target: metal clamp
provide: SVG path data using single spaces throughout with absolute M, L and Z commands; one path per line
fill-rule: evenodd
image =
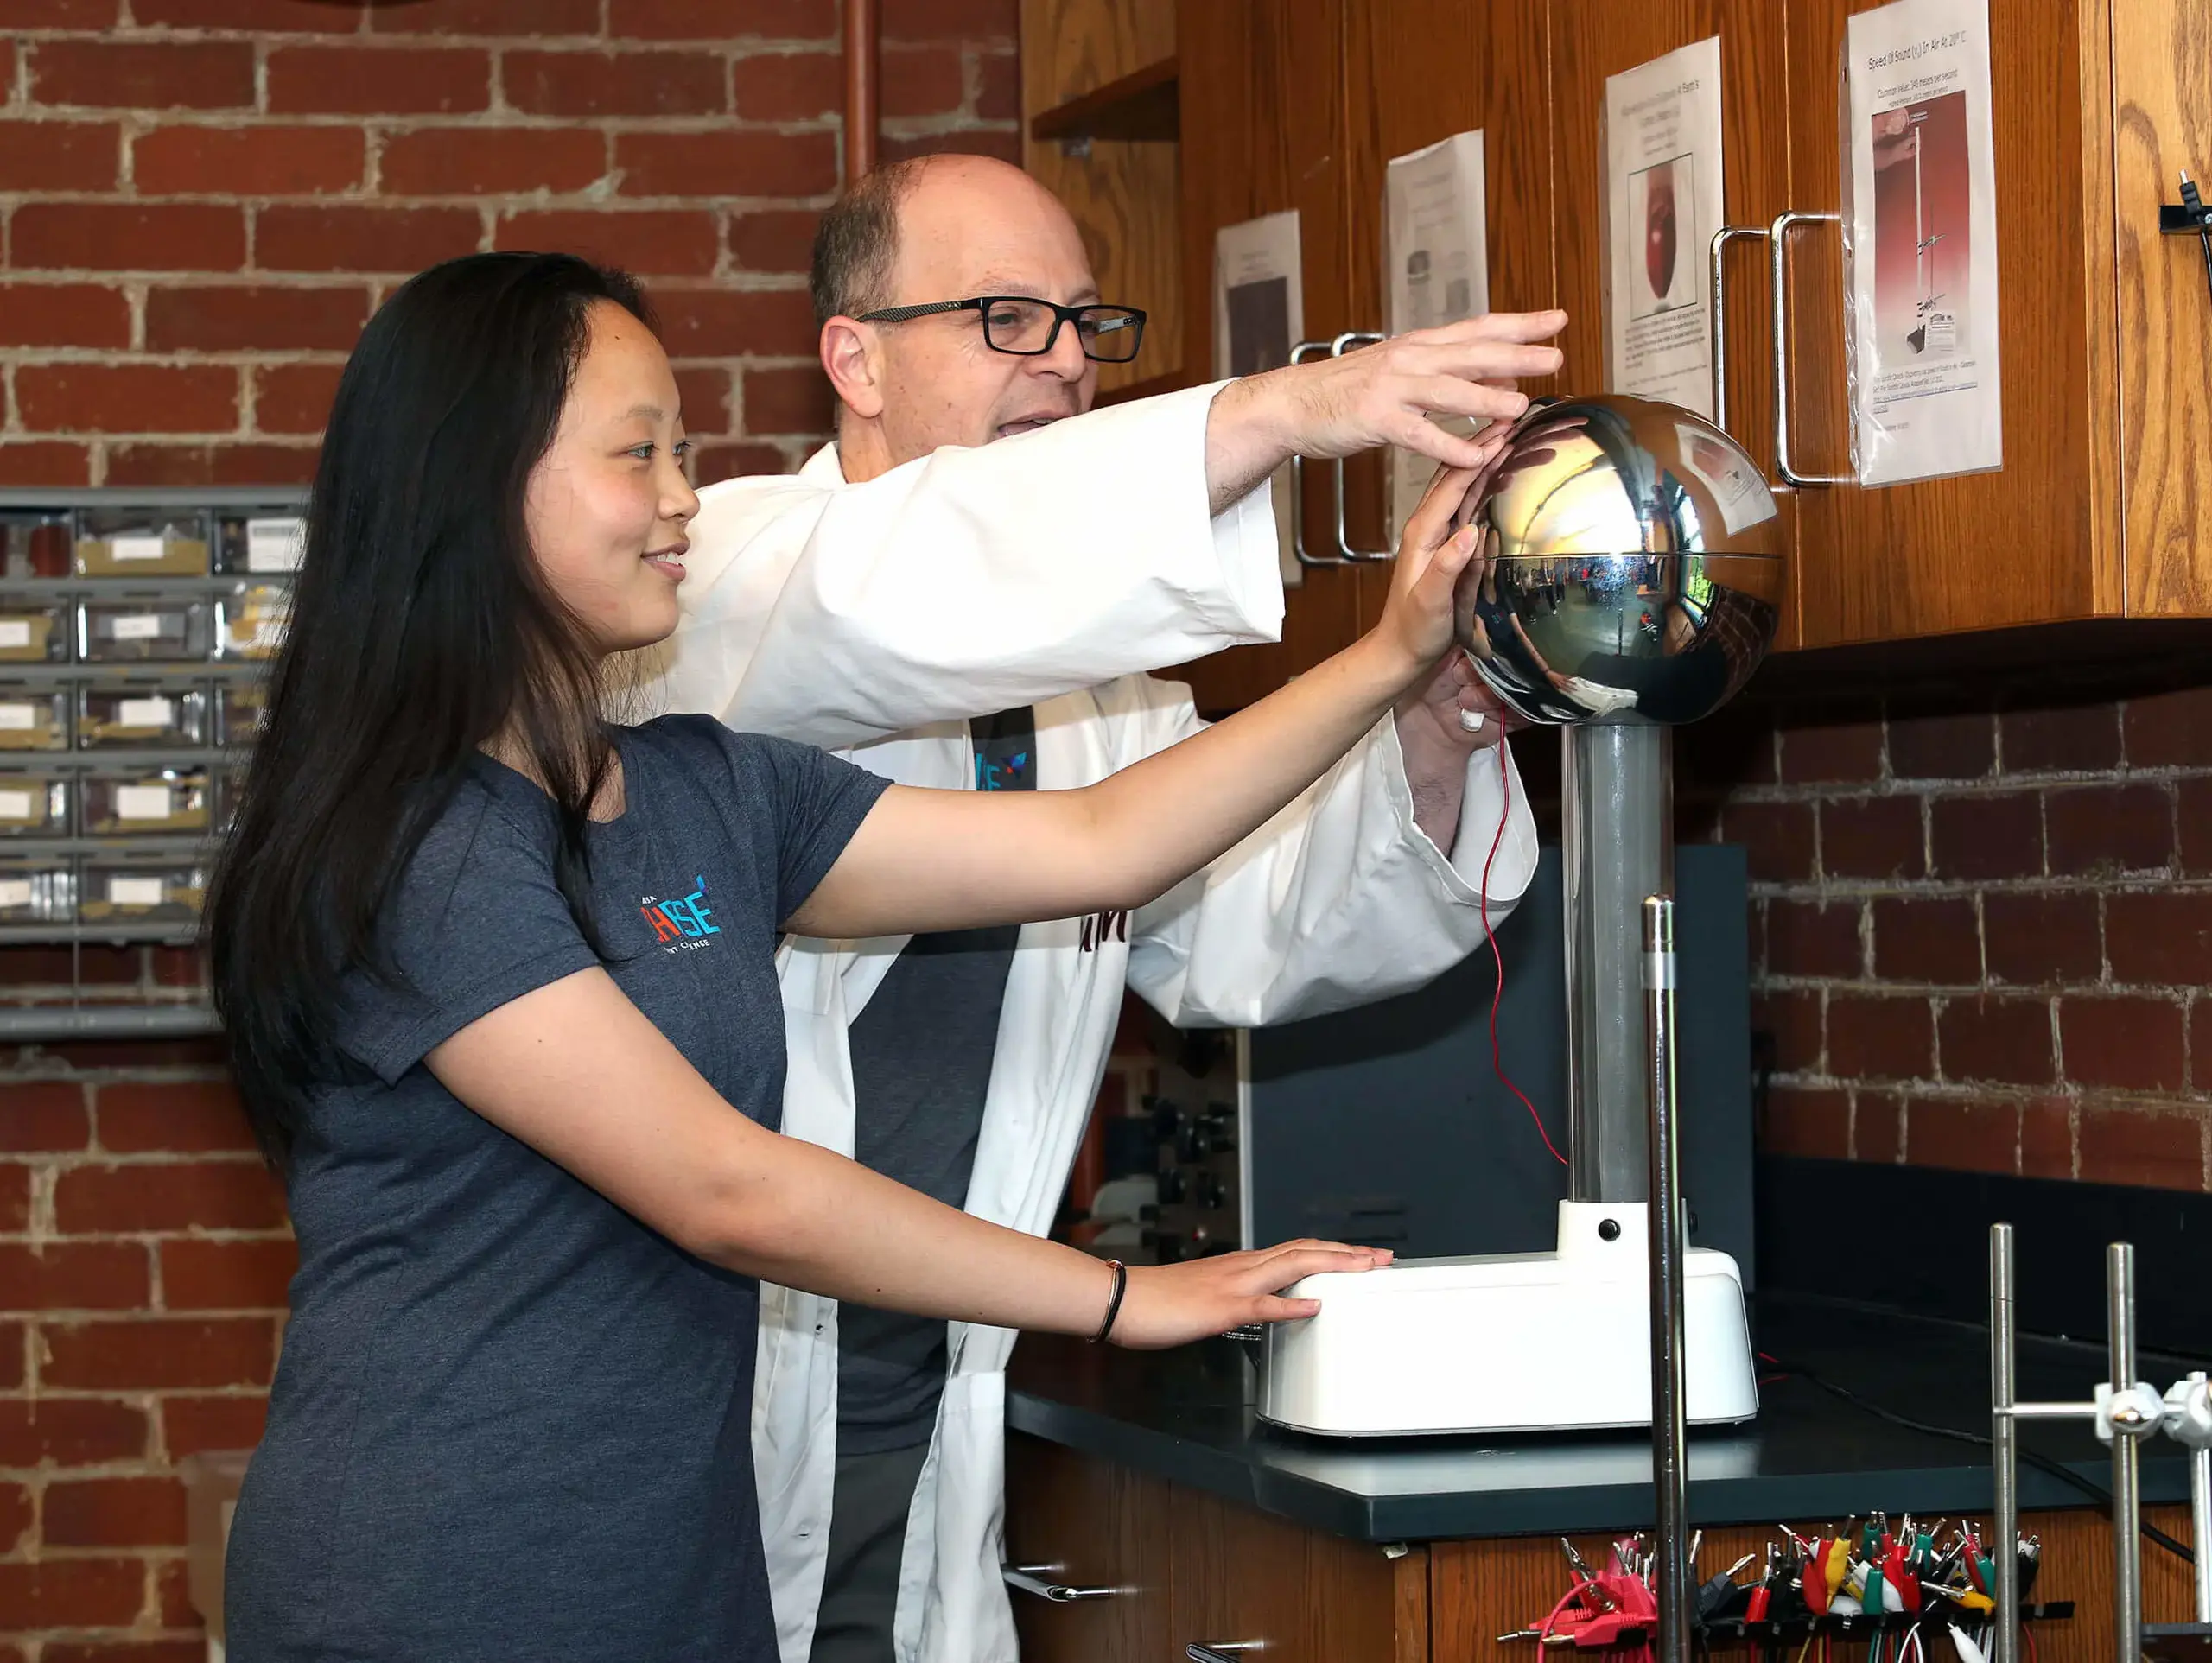
M 1113 1587 L 1080 1587 L 1047 1580 L 1050 1577 L 1063 1572 L 1064 1567 L 1050 1565 L 1001 1565 L 1001 1578 L 1008 1587 L 1058 1604 L 1108 1598 L 1122 1591 Z
M 1235 1663 L 1237 1658 L 1265 1652 L 1267 1648 L 1264 1641 L 1243 1641 L 1208 1645 L 1193 1642 L 1185 1647 L 1188 1663 Z
M 1675 904 L 1670 895 L 1644 898 L 1641 908 L 1646 1019 L 1646 1077 L 1649 1116 L 1648 1247 L 1650 1283 L 1649 1348 L 1656 1539 L 1652 1577 L 1656 1596 L 1656 1653 L 1659 1663 L 1690 1663 L 1693 1590 L 1688 1549 L 1687 1479 L 1685 1257 L 1687 1250 L 1680 1186 Z
M 1345 460 L 1340 456 L 1333 460 L 1335 536 L 1339 564 L 1387 561 L 1394 558 L 1395 549 L 1367 550 L 1352 548 L 1349 540 L 1345 502 Z M 1328 345 L 1331 358 L 1341 358 L 1346 352 L 1387 340 L 1387 333 L 1364 331 L 1349 331 L 1338 334 Z
M 1306 458 L 1294 452 L 1290 459 L 1291 530 L 1294 558 L 1300 566 L 1311 568 L 1332 567 L 1351 563 L 1345 558 L 1310 554 L 1306 546 L 1304 492 Z M 1298 342 L 1292 349 L 1288 361 L 1294 366 L 1318 358 L 1333 356 L 1333 342 L 1316 340 Z M 1338 463 L 1338 487 L 1341 504 L 1341 467 Z
M 1791 398 L 1789 374 L 1789 326 L 1787 258 L 1789 232 L 1797 225 L 1841 223 L 1838 213 L 1788 211 L 1778 216 L 1770 226 L 1775 394 L 1774 429 L 1776 467 L 1783 481 L 1794 487 L 1821 487 L 1857 483 L 1852 475 L 1799 473 L 1792 466 L 1789 432 Z
M 1711 279 L 1710 313 L 1713 419 L 1714 426 L 1727 432 L 1727 365 L 1726 247 L 1736 239 L 1765 239 L 1770 234 L 1765 226 L 1723 226 L 1712 238 L 1708 254 Z

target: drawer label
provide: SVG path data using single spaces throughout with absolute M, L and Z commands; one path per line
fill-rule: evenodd
M 0 790 L 0 821 L 27 822 L 34 817 L 34 793 L 27 790 Z
M 174 704 L 170 699 L 162 696 L 127 698 L 119 701 L 118 725 L 127 727 L 167 727 L 174 718 Z
M 304 556 L 305 521 L 296 517 L 249 519 L 247 523 L 247 569 L 253 573 L 289 573 L 296 570 Z
M 0 879 L 0 908 L 17 908 L 27 907 L 31 904 L 33 885 L 31 880 L 25 879 Z
M 118 818 L 124 820 L 167 820 L 172 816 L 174 810 L 172 788 L 163 785 L 120 786 L 116 794 Z
M 111 538 L 109 545 L 111 558 L 117 562 L 156 561 L 162 558 L 166 551 L 166 540 L 159 536 L 125 536 Z
M 14 618 L 0 619 L 0 649 L 29 647 L 32 639 L 31 625 L 28 619 Z
M 38 726 L 38 707 L 27 702 L 0 702 L 0 730 L 29 731 Z
M 107 885 L 107 897 L 111 904 L 120 906 L 159 906 L 164 903 L 167 892 L 164 880 L 158 877 L 118 876 L 110 878 Z
M 157 638 L 165 632 L 167 620 L 156 614 L 134 614 L 113 618 L 110 633 L 116 640 L 143 640 Z

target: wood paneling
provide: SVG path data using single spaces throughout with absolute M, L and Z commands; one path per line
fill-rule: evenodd
M 1312 1533 L 1277 1518 L 1234 1506 L 1211 1495 L 1176 1491 L 1171 1528 L 1174 1544 L 1175 1628 L 1170 1656 L 1179 1656 L 1191 1641 L 1214 1646 L 1259 1643 L 1268 1663 L 1406 1663 L 1396 1628 L 1399 1603 L 1395 1565 L 1380 1547 Z
M 1021 0 L 1020 33 L 1026 125 L 1028 117 L 1173 55 L 1175 50 L 1176 0 Z
M 1017 1434 L 1009 1438 L 1007 1486 L 1007 1549 L 1011 1563 L 1058 1565 L 1070 1584 L 1112 1585 L 1118 1591 L 1106 1599 L 1059 1604 L 1014 1590 L 1011 1596 L 1024 1663 L 1091 1663 L 1165 1657 L 1169 1644 L 1171 1584 L 1165 1520 L 1170 1509 L 1167 1486 L 1128 1469 L 1084 1457 L 1056 1445 Z

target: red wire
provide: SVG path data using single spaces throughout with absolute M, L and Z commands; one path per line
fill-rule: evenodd
M 1503 960 L 1487 917 L 1487 897 L 1491 870 L 1510 820 L 1510 776 L 1505 737 L 1502 733 L 1495 747 L 1499 759 L 1499 773 L 1503 798 L 1497 832 L 1483 869 L 1479 900 L 1481 920 L 1496 965 L 1493 1001 L 1489 1020 L 1495 1074 L 1500 1082 L 1525 1107 L 1551 1157 L 1563 1165 L 1572 1165 L 1554 1144 L 1535 1106 L 1503 1070 L 1497 1025 L 1504 981 Z

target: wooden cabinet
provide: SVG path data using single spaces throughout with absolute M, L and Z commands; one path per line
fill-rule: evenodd
M 1170 1511 L 1168 1485 L 1123 1468 L 1097 1462 L 1037 1439 L 1013 1435 L 1007 1464 L 1006 1546 L 1009 1562 L 1052 1585 L 1077 1590 L 1110 1589 L 1107 1595 L 1060 1601 L 1016 1588 L 1011 1596 L 1024 1663 L 1105 1663 L 1105 1660 L 1165 1658 L 1171 1654 L 1170 1562 L 1165 1525 Z

